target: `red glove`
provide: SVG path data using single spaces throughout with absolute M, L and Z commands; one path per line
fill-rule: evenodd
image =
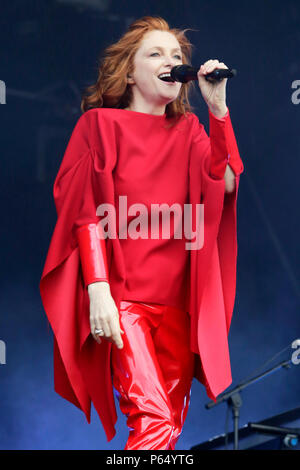
M 79 227 L 76 231 L 76 235 L 78 242 L 81 262 L 85 286 L 98 281 L 104 281 L 109 282 L 108 270 L 105 239 L 98 237 L 97 232 L 97 225 L 94 223 L 90 223 Z M 101 229 L 101 224 L 99 224 L 99 225 Z
M 227 164 L 231 167 L 236 176 L 242 173 L 244 169 L 243 163 L 240 157 L 228 109 L 226 114 L 222 118 L 218 118 L 211 113 L 209 108 L 209 134 L 211 145 L 211 158 L 210 175 L 215 178 L 220 179 L 224 178 L 224 176 Z

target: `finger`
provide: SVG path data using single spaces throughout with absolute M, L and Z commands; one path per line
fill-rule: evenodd
M 96 331 L 95 330 L 96 329 L 92 330 L 92 334 L 93 338 L 97 341 L 98 344 L 101 344 L 101 339 L 100 339 L 98 334 L 94 332 Z
M 211 59 L 207 61 L 202 65 L 204 66 L 204 70 L 205 70 L 209 67 L 214 64 L 219 63 L 218 59 Z
M 119 349 L 123 348 L 124 345 L 121 337 L 119 333 L 114 333 L 116 334 L 112 334 L 112 339 L 116 345 Z
M 201 66 L 197 73 L 198 78 L 200 77 L 202 78 L 206 73 L 204 67 L 204 65 L 201 65 Z
M 222 69 L 220 68 L 224 69 L 228 69 L 228 67 L 222 62 L 221 61 L 218 65 L 218 68 Z
M 204 65 L 205 67 L 215 60 L 217 59 L 210 59 L 208 60 L 204 63 Z
M 96 340 L 98 344 L 101 344 L 101 339 L 100 339 L 98 334 L 94 333 L 94 330 L 91 332 L 94 339 Z
M 116 344 L 119 348 L 123 347 L 123 342 L 120 333 L 120 328 L 118 318 L 116 317 L 117 318 L 113 318 L 111 324 L 112 338 Z
M 95 329 L 103 329 L 99 323 L 94 315 L 92 306 L 90 309 L 90 318 L 89 316 L 90 323 L 91 333 L 93 337 L 98 344 L 101 344 L 101 339 L 100 339 L 98 334 L 95 333 Z M 103 333 L 102 334 L 103 336 Z
M 111 336 L 111 331 L 109 321 L 104 319 L 101 319 L 102 325 L 100 328 L 102 328 L 104 331 L 104 336 L 109 337 Z
M 208 67 L 205 67 L 205 65 L 201 65 L 201 66 L 197 74 L 199 79 L 199 77 L 204 77 L 204 76 L 215 68 L 214 66 L 212 70 Z
M 209 73 L 216 69 L 217 67 L 218 69 L 220 64 L 218 60 L 216 60 L 214 61 L 210 64 L 207 65 L 204 70 L 204 73 Z
M 120 315 L 118 310 L 116 309 L 115 313 L 117 322 L 118 329 L 122 334 L 126 334 L 125 333 L 122 329 L 120 323 Z
M 95 331 L 97 328 L 97 330 L 101 330 L 101 332 L 95 334 L 98 336 L 104 336 L 105 334 L 104 328 L 100 325 L 98 323 L 95 327 Z
M 90 325 L 91 333 L 95 341 L 96 340 L 100 345 L 99 341 L 101 342 L 95 333 L 95 323 L 93 318 L 91 316 L 90 318 Z
M 94 321 L 95 323 L 95 329 L 99 330 L 103 330 L 102 331 L 101 333 L 97 333 L 95 334 L 99 339 L 99 336 L 106 339 L 110 337 L 111 335 L 111 333 L 109 325 L 107 320 L 105 319 L 96 317 Z
M 126 334 L 125 333 L 121 327 L 120 320 L 120 316 L 118 310 L 117 312 L 117 322 L 119 330 L 122 334 Z
M 212 60 L 209 60 L 207 61 L 203 64 L 201 65 L 199 71 L 201 70 L 203 73 L 210 64 Z
M 97 342 L 99 344 L 101 344 L 101 341 L 100 336 L 104 336 L 104 332 L 103 331 L 100 333 L 95 333 L 95 330 L 104 330 L 97 320 L 94 316 L 91 316 L 90 319 L 91 331 L 94 338 Z

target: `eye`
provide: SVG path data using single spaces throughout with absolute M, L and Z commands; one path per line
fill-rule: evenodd
M 181 56 L 177 54 L 175 55 L 174 56 L 174 57 L 178 57 L 178 60 L 182 60 Z M 155 54 L 160 54 L 157 52 L 153 53 L 149 55 L 152 56 Z

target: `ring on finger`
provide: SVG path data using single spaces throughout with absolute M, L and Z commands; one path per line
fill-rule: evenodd
M 96 335 L 103 335 L 104 334 L 104 330 L 102 329 L 98 329 L 96 327 L 94 331 Z

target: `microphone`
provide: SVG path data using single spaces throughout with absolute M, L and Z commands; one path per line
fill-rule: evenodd
M 171 69 L 170 74 L 172 79 L 181 83 L 185 83 L 191 80 L 198 80 L 197 73 L 200 67 L 198 69 L 186 64 L 175 66 Z M 224 78 L 231 78 L 237 74 L 237 71 L 234 69 L 216 69 L 204 76 L 206 80 L 211 82 L 220 81 Z

